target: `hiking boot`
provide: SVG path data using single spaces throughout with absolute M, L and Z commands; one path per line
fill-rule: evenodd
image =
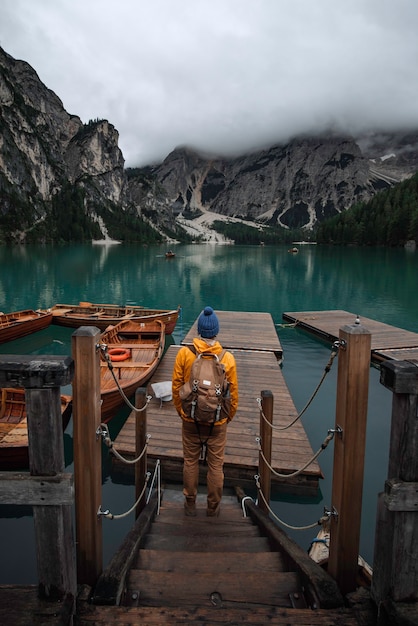
M 184 504 L 184 512 L 185 516 L 195 517 L 197 514 L 195 501 L 188 501 L 187 498 Z
M 206 513 L 208 517 L 219 517 L 220 511 L 220 505 L 218 505 L 214 508 L 208 507 Z

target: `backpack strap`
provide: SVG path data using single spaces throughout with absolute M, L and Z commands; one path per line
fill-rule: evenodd
M 215 355 L 218 357 L 219 362 L 221 362 L 224 356 L 227 351 L 226 349 L 223 349 L 219 355 Z M 192 352 L 194 354 L 197 356 L 197 352 L 195 346 L 193 345 L 187 345 L 187 346 Z M 204 353 L 199 353 L 202 354 L 206 354 Z

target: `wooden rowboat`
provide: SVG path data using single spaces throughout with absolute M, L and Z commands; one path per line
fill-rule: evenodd
M 165 331 L 164 324 L 159 320 L 141 323 L 133 320 L 124 320 L 101 335 L 101 343 L 107 346 L 105 353 L 101 352 L 101 397 L 102 401 L 101 412 L 103 422 L 108 423 L 125 401 L 121 391 L 127 397 L 131 399 L 137 389 L 145 384 L 153 374 L 159 364 L 163 354 L 165 343 Z
M 6 470 L 27 469 L 29 464 L 28 449 L 28 435 L 25 394 L 25 390 L 21 388 L 0 388 L 0 471 Z M 61 395 L 61 406 L 63 426 L 63 431 L 67 427 L 72 413 L 72 400 L 71 396 Z
M 8 313 L 0 313 L 0 343 L 11 341 L 45 328 L 52 322 L 52 312 L 39 310 L 35 311 L 29 309 L 20 311 Z
M 96 304 L 88 302 L 80 302 L 78 305 L 55 304 L 50 310 L 52 314 L 52 322 L 59 325 L 75 328 L 82 326 L 95 326 L 104 331 L 110 325 L 115 325 L 124 320 L 131 320 L 139 322 L 145 322 L 159 320 L 164 323 L 166 335 L 173 332 L 177 322 L 180 310 L 180 305 L 177 309 L 171 310 L 146 308 L 141 306 L 123 306 L 115 304 Z

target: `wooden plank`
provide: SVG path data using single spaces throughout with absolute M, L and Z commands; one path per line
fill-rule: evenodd
M 262 576 L 258 573 L 244 571 L 238 572 L 233 575 L 219 571 L 215 576 L 213 572 L 195 574 L 192 582 L 189 575 L 178 572 L 174 577 L 171 573 L 140 570 L 133 570 L 130 574 L 127 586 L 127 596 L 136 590 L 140 590 L 140 602 L 142 606 L 150 605 L 179 606 L 199 606 L 210 601 L 211 593 L 216 592 L 221 597 L 223 602 L 242 602 L 273 606 L 291 607 L 289 594 L 301 591 L 298 576 L 295 572 L 279 572 L 272 576 Z M 187 593 L 182 592 L 187 589 Z
M 26 473 L 15 473 L 9 471 L 5 473 L 0 473 L 0 504 L 31 505 L 54 506 L 67 505 L 71 506 L 74 500 L 73 474 L 58 473 L 54 476 L 31 476 Z
M 282 348 L 270 313 L 258 312 L 215 311 L 219 321 L 220 330 L 217 338 L 223 347 L 229 350 L 239 350 L 241 349 L 250 350 L 273 351 L 277 358 L 281 358 L 282 354 Z M 182 341 L 183 345 L 192 344 L 193 338 L 198 336 L 197 329 L 197 319 Z
M 141 624 L 152 626 L 172 626 L 182 624 L 192 624 L 196 626 L 202 624 L 220 625 L 225 624 L 233 625 L 240 624 L 251 626 L 315 626 L 359 626 L 359 622 L 352 610 L 343 608 L 334 610 L 317 609 L 313 610 L 260 606 L 252 605 L 250 611 L 248 606 L 238 607 L 212 605 L 207 599 L 203 606 L 195 607 L 188 609 L 184 607 L 119 607 L 93 606 L 85 603 L 77 620 L 78 626 L 134 626 Z
M 213 572 L 214 558 L 212 554 L 207 552 L 197 552 L 181 553 L 169 551 L 147 549 L 140 551 L 134 569 L 144 569 L 187 573 L 192 575 L 198 572 Z M 216 566 L 220 572 L 230 573 L 249 571 L 257 572 L 261 575 L 267 572 L 285 571 L 284 557 L 278 552 L 263 552 L 259 553 L 249 552 L 226 552 L 216 553 Z
M 214 528 L 211 518 L 206 517 L 202 519 L 200 524 L 194 524 L 182 525 L 175 522 L 171 523 L 167 521 L 159 524 L 155 523 L 152 528 L 152 536 L 168 534 L 170 537 L 179 536 L 184 536 L 186 531 L 188 537 L 200 536 L 203 532 L 207 537 Z M 234 524 L 232 523 L 225 524 L 222 514 L 222 523 L 217 526 L 216 538 L 233 535 L 236 537 L 244 538 L 259 537 L 259 532 L 256 526 L 246 524 L 244 519 Z
M 74 597 L 70 594 L 60 601 L 45 600 L 39 599 L 38 586 L 20 586 L 9 585 L 0 587 L 0 621 L 1 625 L 26 626 L 30 625 L 35 626 L 70 626 L 73 622 L 73 613 Z
M 385 484 L 385 503 L 389 511 L 418 512 L 418 482 L 405 482 L 394 479 L 388 479 Z
M 224 536 L 216 537 L 210 536 L 202 537 L 201 535 L 197 536 L 181 536 L 171 537 L 167 535 L 162 535 L 152 534 L 147 537 L 144 545 L 144 549 L 180 551 L 201 552 L 210 552 L 214 553 L 227 551 L 246 552 L 252 552 L 269 551 L 270 548 L 268 540 L 264 537 L 252 537 L 254 538 Z
M 239 404 L 237 414 L 229 425 L 224 468 L 226 484 L 233 484 L 241 474 L 241 480 L 254 483 L 254 475 L 258 470 L 258 445 L 256 441 L 260 431 L 260 408 L 257 400 L 260 396 L 263 389 L 271 390 L 275 398 L 273 416 L 274 425 L 283 428 L 297 417 L 297 412 L 285 381 L 279 364 L 273 353 L 242 350 L 233 350 L 237 365 L 239 392 Z M 181 422 L 172 402 L 162 402 L 153 396 L 152 383 L 171 380 L 175 357 L 180 346 L 172 345 L 168 349 L 155 373 L 148 384 L 148 393 L 153 397 L 147 408 L 147 420 L 148 432 L 151 436 L 147 452 L 149 459 L 161 459 L 164 476 L 173 478 L 172 471 L 181 476 L 183 459 L 181 435 Z M 301 422 L 297 421 L 292 427 L 286 430 L 272 430 L 272 465 L 275 471 L 286 474 L 299 470 L 313 455 L 313 451 Z M 272 475 L 272 482 L 284 489 L 314 492 L 318 489 L 318 479 L 323 476 L 319 464 L 315 461 L 295 480 L 285 479 Z M 135 420 L 133 411 L 126 421 L 115 441 L 115 447 L 125 458 L 134 458 L 134 428 Z

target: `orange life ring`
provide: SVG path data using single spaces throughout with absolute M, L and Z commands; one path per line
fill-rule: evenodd
M 129 358 L 131 354 L 130 355 L 130 350 L 125 348 L 112 348 L 108 350 L 108 351 L 111 361 L 123 361 Z

